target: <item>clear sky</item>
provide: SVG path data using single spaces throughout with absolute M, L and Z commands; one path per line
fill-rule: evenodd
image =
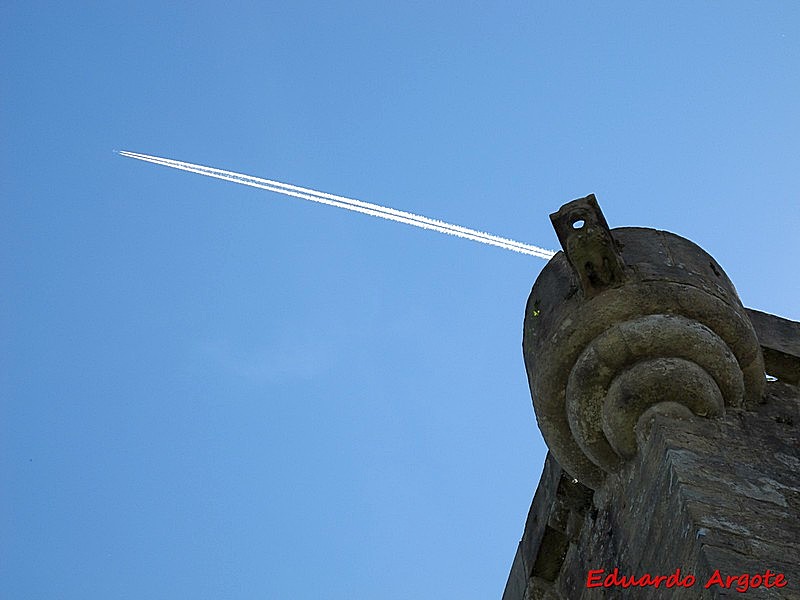
M 746 305 L 800 320 L 797 256 L 800 225 L 800 5 L 795 2 L 401 2 L 306 2 L 166 3 L 145 1 L 124 3 L 4 2 L 0 8 L 0 490 L 0 597 L 12 599 L 499 599 L 546 452 L 535 422 L 521 355 L 522 310 L 543 260 L 124 158 L 111 151 L 124 149 L 217 166 L 393 206 L 550 248 L 559 247 L 547 215 L 569 200 L 595 192 L 611 226 L 650 226 L 674 231 L 699 243 L 725 267 Z

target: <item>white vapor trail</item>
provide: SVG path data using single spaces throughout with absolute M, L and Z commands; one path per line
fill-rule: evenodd
M 207 176 L 341 208 L 463 238 L 513 251 L 550 260 L 555 253 L 553 251 L 475 230 L 419 215 L 349 198 L 248 175 L 171 159 L 126 151 L 118 151 L 120 155 L 177 169 Z

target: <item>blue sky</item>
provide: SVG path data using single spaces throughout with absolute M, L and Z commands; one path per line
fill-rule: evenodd
M 155 3 L 4 3 L 0 10 L 0 133 L 0 365 L 0 596 L 6 598 L 333 599 L 500 598 L 546 451 L 534 421 L 520 350 L 524 303 L 543 260 L 123 158 L 111 151 L 125 149 L 211 165 L 389 205 L 550 248 L 558 246 L 547 215 L 569 200 L 595 192 L 611 226 L 650 226 L 674 231 L 699 243 L 725 267 L 746 305 L 800 320 L 796 258 L 800 225 L 800 43 L 796 37 L 800 10 L 795 2 L 535 3 Z

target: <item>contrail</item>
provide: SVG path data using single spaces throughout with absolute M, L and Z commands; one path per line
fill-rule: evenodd
M 555 255 L 553 251 L 498 236 L 415 214 L 353 199 L 262 178 L 191 163 L 126 151 L 117 151 L 120 155 L 181 170 L 308 200 L 394 221 L 467 239 L 521 253 L 547 259 Z

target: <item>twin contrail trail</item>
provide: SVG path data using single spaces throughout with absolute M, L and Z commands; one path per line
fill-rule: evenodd
M 249 186 L 345 209 L 467 239 L 548 260 L 555 255 L 553 251 L 483 232 L 415 214 L 349 198 L 248 175 L 171 159 L 126 151 L 118 151 L 120 155 L 189 172 Z

